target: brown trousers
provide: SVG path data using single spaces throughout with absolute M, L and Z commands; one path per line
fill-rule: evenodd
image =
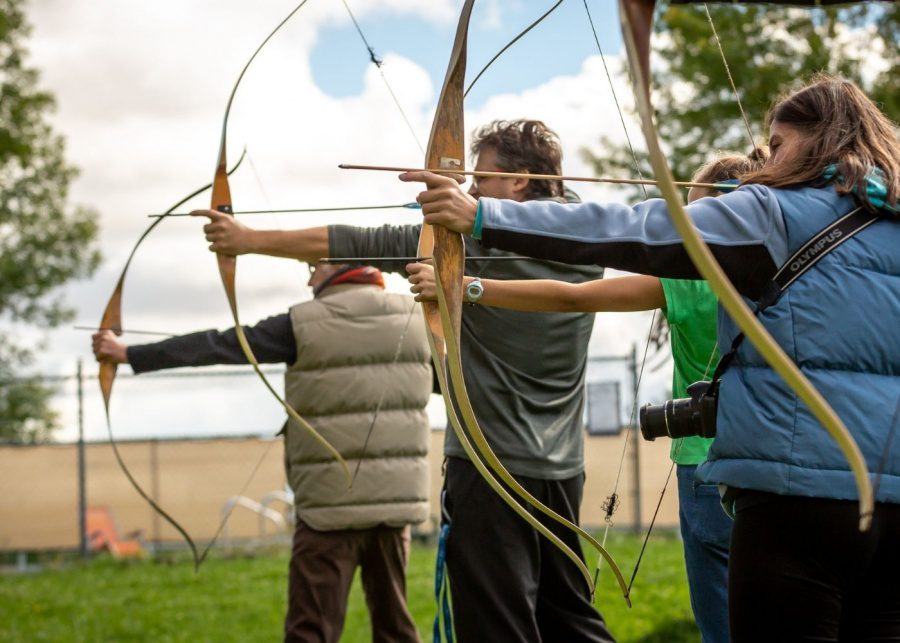
M 285 642 L 290 643 L 337 643 L 340 639 L 344 624 L 348 597 L 356 568 L 361 566 L 361 578 L 371 621 L 373 643 L 419 643 L 420 638 L 406 603 L 405 570 L 409 555 L 410 527 L 401 528 L 379 527 L 357 530 L 316 531 L 299 520 L 295 532 L 289 570 L 288 610 L 285 625 Z

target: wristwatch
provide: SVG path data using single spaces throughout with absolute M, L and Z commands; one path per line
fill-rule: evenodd
M 480 300 L 484 293 L 484 287 L 480 279 L 477 277 L 467 285 L 465 290 L 467 302 L 473 305 Z

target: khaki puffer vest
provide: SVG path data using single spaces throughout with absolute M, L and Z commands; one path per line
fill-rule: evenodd
M 297 517 L 316 530 L 363 529 L 379 525 L 398 526 L 425 521 L 428 515 L 429 477 L 427 455 L 430 428 L 425 409 L 432 387 L 430 355 L 421 314 L 409 296 L 386 293 L 373 285 L 343 284 L 328 287 L 315 300 L 294 306 L 290 311 L 298 358 L 285 374 L 286 401 L 341 453 L 353 473 L 361 465 L 351 490 L 341 467 L 306 431 L 290 420 L 285 436 L 285 459 L 288 482 L 294 492 Z M 368 445 L 363 445 L 372 426 Z M 373 417 L 380 406 L 373 428 Z

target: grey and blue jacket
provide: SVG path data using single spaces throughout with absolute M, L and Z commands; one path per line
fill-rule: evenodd
M 900 223 L 883 219 L 830 253 L 785 292 L 784 296 L 760 316 L 761 322 L 836 410 L 860 446 L 871 472 L 880 472 L 877 501 L 900 502 L 900 426 L 896 428 L 900 390 Z M 721 382 L 717 434 L 707 462 L 697 470 L 701 481 L 786 495 L 847 499 L 856 499 L 856 489 L 849 466 L 837 446 L 793 392 L 767 364 L 749 342 L 744 342 Z M 480 199 L 481 242 L 518 253 L 574 263 L 597 263 L 618 269 L 670 278 L 699 278 L 670 220 L 664 200 L 649 200 L 632 207 L 622 205 L 530 203 Z M 695 225 L 747 302 L 754 302 L 781 264 L 809 238 L 855 206 L 852 196 L 838 196 L 833 187 L 781 189 L 750 185 L 718 198 L 704 198 L 686 208 Z M 739 329 L 720 311 L 719 346 L 729 346 Z

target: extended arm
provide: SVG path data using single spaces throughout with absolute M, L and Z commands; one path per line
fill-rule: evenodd
M 248 227 L 229 215 L 212 210 L 197 210 L 191 214 L 209 218 L 210 222 L 203 227 L 211 251 L 234 255 L 253 253 L 295 259 L 311 263 L 327 257 L 404 257 L 415 256 L 420 229 L 419 225 L 387 225 L 371 228 L 340 225 L 325 226 L 293 230 L 256 230 Z M 405 262 L 372 260 L 366 263 L 385 271 L 402 271 Z
M 483 279 L 484 293 L 479 303 L 484 305 L 523 311 L 552 312 L 627 312 L 648 310 L 666 307 L 664 294 L 659 278 L 639 275 L 612 279 L 598 280 L 576 284 L 553 280 L 505 280 Z M 412 291 L 417 294 L 417 301 L 434 300 L 436 296 L 433 267 L 429 265 L 419 263 L 406 266 Z M 467 275 L 464 279 L 467 286 L 475 278 Z
M 329 242 L 328 228 L 324 226 L 294 230 L 258 230 L 250 228 L 238 221 L 233 216 L 213 210 L 196 210 L 191 215 L 208 217 L 210 221 L 203 229 L 211 251 L 230 255 L 257 254 L 296 259 L 311 263 L 328 256 Z
M 184 335 L 149 344 L 129 346 L 108 329 L 93 335 L 93 351 L 98 361 L 109 361 L 130 364 L 135 373 L 190 366 L 203 366 L 221 364 L 246 364 L 247 360 L 238 343 L 234 328 L 223 331 L 209 330 Z M 244 327 L 246 337 L 260 363 L 283 363 L 292 364 L 296 359 L 296 348 L 289 316 L 285 314 L 268 318 L 251 327 Z
M 483 244 L 531 256 L 574 263 L 596 263 L 631 272 L 673 278 L 697 278 L 698 274 L 672 222 L 665 201 L 653 199 L 635 205 L 586 203 L 577 205 L 566 205 L 543 201 L 520 203 L 490 199 L 480 199 Z M 688 206 L 687 210 L 694 224 L 728 275 L 744 295 L 757 294 L 787 257 L 786 233 L 780 207 L 772 191 L 760 186 L 749 186 L 718 198 L 703 198 Z M 755 266 L 756 270 L 748 271 L 747 266 Z
M 597 264 L 637 273 L 671 278 L 696 279 L 698 274 L 684 247 L 682 239 L 673 226 L 665 201 L 653 199 L 631 206 L 620 204 L 561 204 L 551 201 L 516 201 L 482 198 L 476 203 L 459 195 L 459 188 L 448 178 L 421 171 L 402 174 L 402 180 L 426 182 L 428 189 L 418 195 L 426 223 L 446 226 L 456 231 L 480 237 L 484 246 L 499 248 L 527 256 L 576 264 Z M 773 190 L 753 184 L 718 198 L 703 198 L 688 206 L 687 211 L 696 227 L 729 277 L 743 295 L 755 298 L 788 255 L 785 222 Z M 748 272 L 748 265 L 756 268 Z

